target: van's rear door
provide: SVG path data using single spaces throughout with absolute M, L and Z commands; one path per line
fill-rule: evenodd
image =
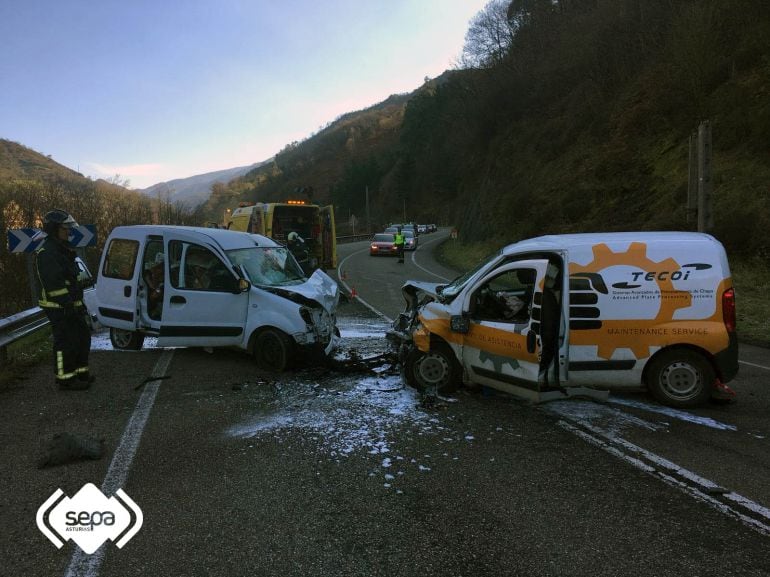
M 333 204 L 328 206 L 320 207 L 319 214 L 320 218 L 321 240 L 323 249 L 322 260 L 322 268 L 327 269 L 333 269 L 337 267 L 336 233 Z
M 105 326 L 133 331 L 138 328 L 138 281 L 141 265 L 138 255 L 142 254 L 146 238 L 129 234 L 123 235 L 118 232 L 109 239 L 104 251 L 96 287 L 96 298 L 97 304 L 95 313 L 99 322 Z
M 182 232 L 166 233 L 165 246 L 169 275 L 165 285 L 164 298 L 158 342 L 159 346 L 224 346 L 239 345 L 243 341 L 249 302 L 249 292 L 239 292 L 237 288 L 238 280 L 226 256 L 219 247 L 205 242 L 200 237 Z
M 462 310 L 470 319 L 469 331 L 464 335 L 462 348 L 463 364 L 474 382 L 490 385 L 528 399 L 539 400 L 538 378 L 540 371 L 541 339 L 540 339 L 544 282 L 548 264 L 548 260 L 526 260 L 506 264 L 491 271 L 474 284 L 466 294 Z

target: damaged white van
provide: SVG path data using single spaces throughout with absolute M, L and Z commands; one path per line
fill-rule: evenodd
M 300 352 L 329 355 L 340 341 L 335 316 L 340 292 L 336 282 L 319 269 L 307 279 L 287 248 L 264 236 L 219 229 L 175 226 L 140 225 L 116 227 L 106 242 L 99 268 L 95 302 L 98 321 L 110 329 L 111 343 L 118 349 L 141 349 L 145 335 L 157 336 L 159 346 L 239 347 L 253 354 L 259 366 L 272 371 L 283 371 Z
M 447 284 L 408 282 L 402 287 L 408 308 L 394 323 L 388 337 L 398 344 L 406 380 L 417 387 L 449 391 L 463 382 L 481 384 L 536 401 L 611 389 L 648 389 L 662 404 L 690 408 L 714 397 L 725 398 L 733 393 L 725 384 L 737 375 L 738 363 L 734 290 L 724 247 L 711 235 L 680 232 L 630 232 L 543 236 L 509 245 L 469 272 Z

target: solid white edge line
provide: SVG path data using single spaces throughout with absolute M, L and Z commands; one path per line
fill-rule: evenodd
M 765 366 L 745 361 L 739 360 L 738 362 L 742 364 L 748 365 L 754 367 L 766 370 L 770 370 L 770 367 Z
M 143 391 L 127 424 L 104 479 L 101 490 L 108 497 L 112 495 L 125 484 L 145 426 L 160 387 L 160 380 L 146 382 Z M 86 554 L 78 546 L 73 554 L 69 565 L 65 573 L 65 577 L 96 577 L 104 560 L 107 542 L 91 555 Z M 157 379 L 166 374 L 167 369 L 173 357 L 174 349 L 165 349 L 153 370 L 151 376 Z
M 574 425 L 563 420 L 558 420 L 557 425 L 590 443 L 615 456 L 648 474 L 660 479 L 667 484 L 680 490 L 699 500 L 708 504 L 720 512 L 741 522 L 745 525 L 765 535 L 770 536 L 770 527 L 759 520 L 746 515 L 721 502 L 693 486 L 687 484 L 644 462 L 625 453 L 599 438 L 579 429 Z M 731 493 L 724 496 L 761 515 L 766 516 L 767 509 L 744 497 Z M 616 442 L 629 447 L 636 447 L 642 455 L 656 457 L 661 464 L 670 462 L 628 442 L 618 437 L 611 436 L 605 438 L 610 442 Z M 715 487 L 718 485 L 671 463 L 672 467 L 664 467 L 692 480 L 696 478 Z M 580 424 L 600 436 L 604 436 L 602 431 L 581 422 Z
M 338 282 L 344 286 L 348 293 L 352 293 L 351 287 L 342 279 L 342 267 L 345 262 L 352 257 L 363 252 L 367 252 L 369 248 L 366 248 L 352 253 L 346 257 L 338 264 L 337 273 Z M 393 323 L 393 320 L 383 313 L 375 308 L 360 297 L 356 295 L 355 299 L 371 311 L 376 315 L 381 317 L 389 323 Z

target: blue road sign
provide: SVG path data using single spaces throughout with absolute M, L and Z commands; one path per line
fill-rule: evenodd
M 15 253 L 33 252 L 37 249 L 44 239 L 46 235 L 39 229 L 33 228 L 24 228 L 20 229 L 8 229 L 8 248 L 10 252 Z M 96 229 L 95 225 L 80 225 L 71 229 L 69 240 L 71 247 L 78 248 L 96 245 Z

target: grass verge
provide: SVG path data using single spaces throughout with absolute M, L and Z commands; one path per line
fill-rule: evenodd
M 770 265 L 759 257 L 750 259 L 732 259 L 730 263 L 736 294 L 736 310 L 739 341 L 770 348 L 770 275 Z M 437 258 L 444 265 L 462 272 L 467 271 L 482 260 L 501 248 L 499 245 L 488 242 L 469 243 L 447 240 L 437 250 Z

